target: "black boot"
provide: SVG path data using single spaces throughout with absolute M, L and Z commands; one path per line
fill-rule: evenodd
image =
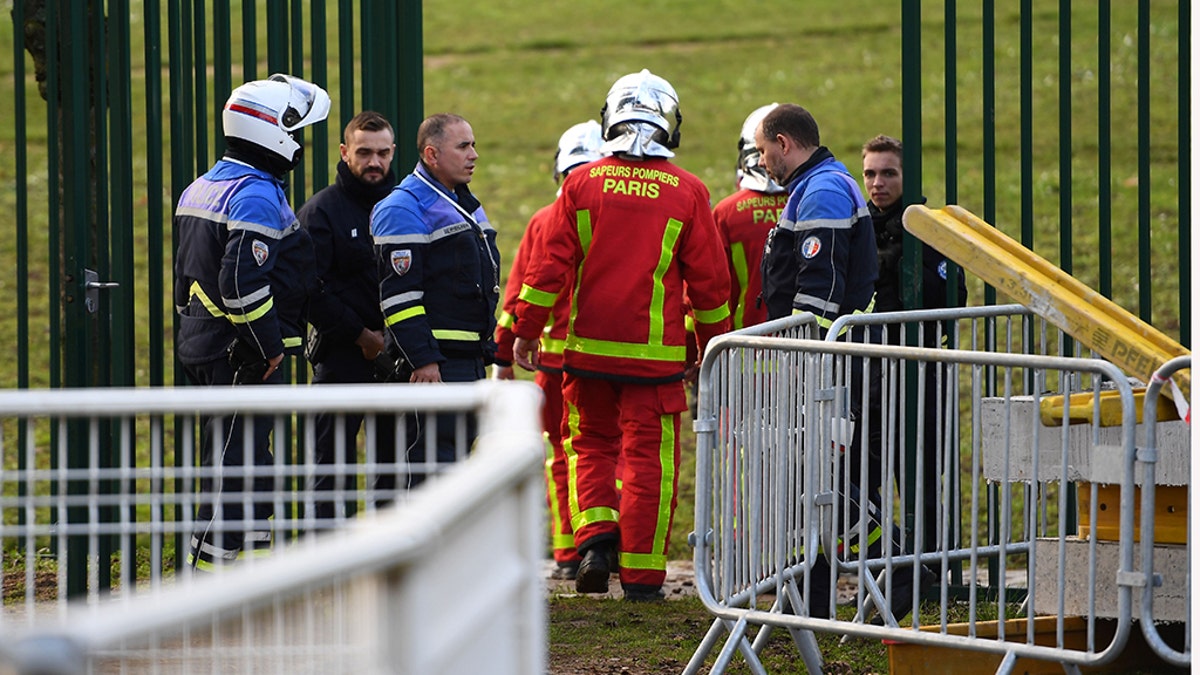
M 608 591 L 610 573 L 615 569 L 615 544 L 611 541 L 602 541 L 588 547 L 579 566 L 575 580 L 576 591 L 580 593 L 604 593 Z

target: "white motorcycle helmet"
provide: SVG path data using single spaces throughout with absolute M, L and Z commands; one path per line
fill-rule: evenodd
M 779 105 L 772 102 L 755 110 L 745 120 L 738 143 L 737 183 L 740 188 L 769 193 L 781 193 L 785 189 L 773 180 L 761 164 L 761 154 L 755 147 L 755 133 L 757 128 L 767 114 Z
M 621 77 L 611 87 L 601 112 L 603 136 L 606 142 L 604 148 L 607 152 L 643 156 L 673 157 L 671 150 L 679 146 L 681 117 L 677 93 L 668 81 L 644 69 L 642 71 Z
M 600 148 L 603 143 L 600 124 L 593 120 L 571 126 L 560 138 L 555 156 L 555 168 L 554 179 L 559 184 L 569 170 L 579 165 L 597 160 L 605 156 L 600 152 Z
M 294 137 L 294 131 L 325 120 L 331 107 L 330 97 L 324 89 L 303 79 L 283 74 L 273 74 L 268 79 L 248 82 L 234 89 L 224 107 L 222 119 L 225 136 L 247 141 L 281 157 L 293 167 L 299 162 L 302 146 Z

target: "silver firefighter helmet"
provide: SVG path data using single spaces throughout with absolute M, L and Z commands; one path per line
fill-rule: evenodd
M 244 140 L 259 146 L 295 164 L 301 147 L 293 135 L 299 129 L 325 120 L 329 112 L 331 103 L 328 93 L 319 86 L 299 78 L 283 74 L 274 74 L 267 79 L 248 82 L 234 89 L 224 107 L 222 119 L 225 136 Z
M 776 183 L 761 164 L 761 153 L 756 149 L 755 140 L 756 129 L 769 112 L 778 106 L 777 102 L 755 109 L 744 121 L 738 143 L 737 182 L 740 188 L 770 193 L 784 192 L 784 188 Z
M 678 96 L 668 81 L 645 69 L 622 77 L 611 86 L 601 113 L 603 136 L 606 142 L 604 149 L 609 152 L 640 156 L 673 157 L 672 149 L 678 147 L 680 136 L 679 128 L 681 123 Z
M 569 170 L 581 164 L 597 160 L 604 156 L 599 150 L 603 143 L 600 124 L 594 120 L 588 120 L 587 122 L 576 124 L 563 133 L 559 140 L 555 156 L 555 170 L 554 177 L 556 182 L 561 182 Z

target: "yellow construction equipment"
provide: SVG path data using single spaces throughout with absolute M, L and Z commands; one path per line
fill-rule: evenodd
M 1174 357 L 1191 354 L 1184 347 L 1012 239 L 965 209 L 952 205 L 937 210 L 914 204 L 906 209 L 903 220 L 907 230 L 989 284 L 1067 333 L 1129 374 L 1147 382 L 1158 367 Z M 1189 421 L 1190 371 L 1185 369 L 1172 377 L 1173 395 L 1181 418 Z

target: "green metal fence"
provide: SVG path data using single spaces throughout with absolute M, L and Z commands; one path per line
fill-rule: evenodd
M 12 78 L 2 90 L 12 92 L 15 192 L 15 317 L 2 328 L 16 372 L 3 383 L 16 387 L 161 386 L 183 381 L 171 349 L 174 324 L 170 306 L 170 262 L 175 238 L 170 226 L 173 206 L 182 190 L 223 152 L 223 137 L 218 133 L 221 108 L 233 86 L 277 72 L 287 72 L 320 83 L 332 94 L 334 114 L 314 129 L 305 162 L 291 175 L 289 193 L 295 207 L 330 180 L 330 145 L 357 110 L 371 107 L 391 119 L 399 137 L 412 138 L 423 115 L 421 2 L 272 0 L 253 2 L 178 0 L 135 2 L 128 0 L 14 0 L 6 33 L 12 40 Z M 36 461 L 75 467 L 116 465 L 116 444 L 96 460 L 88 459 L 85 423 L 75 422 L 47 431 L 51 445 L 66 433 L 66 457 L 47 452 Z M 69 594 L 83 592 L 87 577 L 83 541 L 68 540 L 66 580 Z M 411 144 L 400 144 L 395 166 L 410 166 L 417 160 Z M 169 443 L 175 428 L 170 422 L 149 434 Z M 308 370 L 301 363 L 290 366 L 292 377 L 303 382 Z M 100 585 L 110 584 L 111 565 L 100 565 Z M 24 447 L 27 430 L 3 430 Z M 85 522 L 87 514 L 68 508 L 67 521 Z M 84 487 L 68 482 L 52 489 L 74 493 Z
M 906 0 L 903 5 L 903 123 L 907 204 L 928 194 L 931 204 L 960 204 L 1159 329 L 1190 346 L 1191 229 L 1190 210 L 1190 2 L 1031 0 L 1010 3 Z M 968 173 L 983 179 L 983 194 L 959 194 L 959 179 Z M 1115 113 L 1136 110 L 1137 129 L 1112 127 Z M 1034 233 L 1056 229 L 1034 226 L 1046 222 L 1058 225 L 1058 241 L 1035 241 Z M 982 73 L 959 71 L 957 63 L 968 55 L 982 62 Z M 995 290 L 988 288 L 983 302 L 996 303 Z M 998 50 L 997 44 L 1018 44 L 1017 51 Z

